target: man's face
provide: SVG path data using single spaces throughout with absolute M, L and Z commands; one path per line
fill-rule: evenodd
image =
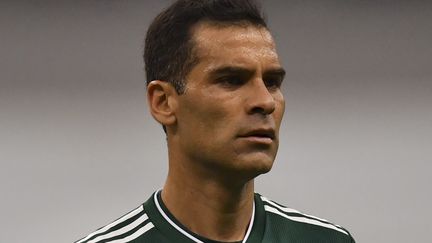
M 233 174 L 252 178 L 262 173 L 268 172 L 271 168 L 277 152 L 279 127 L 284 113 L 284 99 L 280 86 L 284 76 L 284 72 L 280 65 L 274 42 L 270 34 L 266 29 L 253 26 L 230 26 L 224 27 L 212 25 L 208 23 L 201 23 L 194 28 L 193 37 L 196 52 L 199 62 L 195 65 L 186 78 L 186 92 L 178 97 L 177 126 L 176 132 L 182 153 L 197 166 L 226 174 Z

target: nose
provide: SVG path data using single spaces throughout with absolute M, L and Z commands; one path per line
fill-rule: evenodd
M 252 82 L 253 84 L 250 90 L 250 94 L 248 97 L 246 108 L 248 114 L 258 114 L 267 115 L 273 113 L 275 109 L 276 103 L 274 98 L 272 94 L 266 86 L 262 80 L 257 80 L 256 82 Z

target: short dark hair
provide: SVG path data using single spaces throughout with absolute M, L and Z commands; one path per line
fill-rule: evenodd
M 253 0 L 178 0 L 158 15 L 153 21 L 149 27 L 145 40 L 144 57 L 145 67 L 148 85 L 153 80 L 163 80 L 171 83 L 179 94 L 183 94 L 185 87 L 185 78 L 192 68 L 199 61 L 194 51 L 194 44 L 192 40 L 192 29 L 198 22 L 208 21 L 212 23 L 226 25 L 235 25 L 241 23 L 267 28 L 267 24 L 258 4 Z

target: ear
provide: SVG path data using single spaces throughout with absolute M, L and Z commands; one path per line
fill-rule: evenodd
M 150 111 L 153 117 L 160 123 L 165 126 L 167 126 L 175 124 L 176 120 L 175 112 L 177 108 L 177 99 L 178 95 L 175 89 L 169 82 L 158 80 L 154 80 L 149 83 L 147 87 L 147 99 Z

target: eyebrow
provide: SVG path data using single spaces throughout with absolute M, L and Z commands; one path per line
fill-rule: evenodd
M 281 66 L 280 68 L 276 68 L 270 69 L 264 72 L 264 75 L 266 75 L 279 76 L 283 79 L 285 77 L 286 73 L 285 68 L 284 70 Z
M 219 68 L 215 68 L 215 69 L 210 71 L 210 75 L 213 76 L 217 76 L 229 74 L 234 74 L 250 76 L 255 72 L 254 70 L 242 67 L 234 66 L 224 66 Z M 282 67 L 277 67 L 279 68 L 271 68 L 265 71 L 263 75 L 265 76 L 270 75 L 281 76 L 282 78 L 285 76 L 286 72 Z

